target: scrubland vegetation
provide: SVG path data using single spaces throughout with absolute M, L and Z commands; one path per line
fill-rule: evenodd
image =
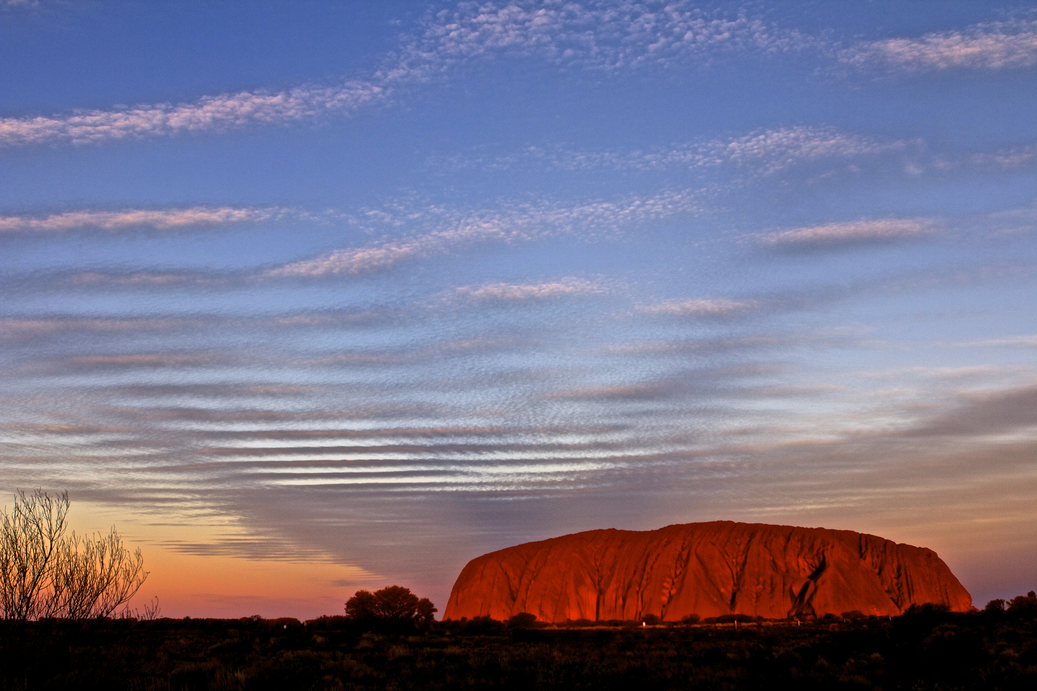
M 982 611 L 958 615 L 927 606 L 895 618 L 833 617 L 801 622 L 710 622 L 647 626 L 628 622 L 605 626 L 539 626 L 527 616 L 505 623 L 485 619 L 457 622 L 434 622 L 406 616 L 399 622 L 336 615 L 306 622 L 255 617 L 238 620 L 197 619 L 140 621 L 132 619 L 1 621 L 0 652 L 3 687 L 9 689 L 477 689 L 744 689 L 767 688 L 826 689 L 1037 689 L 1037 597 L 1023 595 L 1008 602 L 995 602 Z
M 933 606 L 914 607 L 899 618 L 874 618 L 855 611 L 808 621 L 766 621 L 739 614 L 701 620 L 693 615 L 666 625 L 650 615 L 644 622 L 577 622 L 547 626 L 523 612 L 504 623 L 487 618 L 436 623 L 434 604 L 400 586 L 358 592 L 345 603 L 345 614 L 303 622 L 293 619 L 159 619 L 157 602 L 111 616 L 135 594 L 146 577 L 140 552 L 129 553 L 116 531 L 85 537 L 67 533 L 68 494 L 51 497 L 39 491 L 31 495 L 18 493 L 12 511 L 0 511 L 0 689 L 131 689 L 138 691 L 298 689 L 746 689 L 786 687 L 800 689 L 1037 689 L 1037 593 L 992 601 L 982 611 L 955 613 Z
M 139 549 L 132 553 L 125 547 L 117 530 L 113 527 L 108 534 L 80 535 L 68 531 L 67 516 L 70 504 L 67 492 L 54 496 L 39 490 L 31 494 L 17 492 L 10 513 L 5 506 L 0 513 L 0 619 L 26 621 L 50 618 L 78 620 L 106 618 L 132 598 L 149 575 L 143 568 L 143 557 Z M 154 614 L 158 604 L 152 604 L 145 610 Z

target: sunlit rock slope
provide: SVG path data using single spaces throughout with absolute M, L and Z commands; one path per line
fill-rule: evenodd
M 850 531 L 720 521 L 669 526 L 653 531 L 595 530 L 512 547 L 478 557 L 467 564 L 454 584 L 444 619 L 483 616 L 504 620 L 520 612 L 530 612 L 543 621 L 590 620 L 639 620 L 650 614 L 675 622 L 692 613 L 706 618 L 730 613 L 776 618 L 860 611 L 866 614 L 897 615 L 913 604 L 938 603 L 960 612 L 971 608 L 971 597 L 934 551 Z

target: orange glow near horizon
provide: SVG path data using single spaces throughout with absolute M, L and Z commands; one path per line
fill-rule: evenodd
M 186 555 L 162 549 L 151 548 L 146 556 L 146 563 L 151 573 L 147 581 L 130 605 L 139 609 L 154 596 L 159 596 L 162 616 L 235 618 L 257 614 L 265 618 L 292 617 L 304 620 L 326 615 L 342 615 L 345 601 L 370 578 L 362 570 L 329 563 L 306 563 L 250 560 L 236 557 Z
M 259 614 L 265 618 L 294 617 L 302 620 L 343 613 L 345 600 L 357 590 L 379 582 L 379 577 L 360 568 L 326 561 L 267 560 L 217 554 L 192 554 L 168 545 L 187 542 L 205 544 L 212 541 L 213 526 L 201 524 L 156 524 L 153 516 L 125 513 L 117 517 L 111 509 L 95 503 L 77 502 L 73 499 L 69 515 L 71 528 L 79 533 L 106 532 L 114 524 L 128 549 L 141 548 L 148 577 L 141 589 L 129 604 L 130 609 L 140 611 L 155 597 L 159 597 L 160 617 L 237 618 Z M 232 527 L 221 525 L 219 531 L 223 535 L 236 532 Z

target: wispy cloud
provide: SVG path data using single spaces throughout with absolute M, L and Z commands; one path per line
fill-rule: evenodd
M 607 291 L 606 287 L 597 282 L 585 279 L 569 277 L 556 281 L 537 283 L 495 283 L 478 286 L 462 286 L 451 291 L 452 296 L 462 300 L 476 302 L 519 302 L 571 296 L 601 294 Z
M 98 271 L 76 272 L 58 276 L 60 283 L 77 287 L 94 287 L 103 288 L 115 286 L 122 286 L 146 288 L 162 288 L 174 286 L 183 286 L 204 285 L 208 286 L 225 285 L 233 281 L 230 276 L 214 272 L 192 271 L 154 271 L 150 270 L 132 271 L 114 271 Z
M 401 212 L 411 222 L 424 222 L 437 227 L 425 233 L 336 251 L 314 259 L 292 262 L 265 272 L 267 278 L 308 278 L 337 275 L 360 275 L 389 269 L 401 263 L 443 254 L 455 248 L 486 241 L 513 243 L 576 232 L 585 237 L 614 232 L 628 224 L 666 217 L 674 214 L 698 211 L 697 194 L 692 191 L 662 192 L 651 197 L 629 198 L 618 201 L 598 201 L 568 206 L 548 205 L 522 205 L 498 211 L 466 212 L 435 207 L 373 215 L 379 224 L 394 225 Z
M 605 347 L 605 352 L 623 355 L 634 355 L 640 357 L 647 355 L 666 356 L 696 354 L 711 356 L 723 354 L 758 352 L 801 345 L 810 342 L 824 343 L 823 339 L 811 339 L 801 334 L 794 336 L 753 336 L 649 341 L 638 341 Z
M 489 336 L 448 340 L 421 347 L 381 348 L 374 350 L 359 350 L 348 352 L 342 352 L 301 361 L 297 364 L 304 366 L 389 366 L 424 365 L 431 361 L 449 357 L 461 357 L 514 349 L 533 344 L 534 339 L 504 336 L 494 337 Z
M 577 3 L 462 3 L 452 10 L 443 10 L 428 17 L 417 38 L 406 41 L 386 59 L 384 67 L 369 76 L 329 85 L 303 85 L 280 91 L 259 90 L 213 95 L 182 103 L 145 104 L 124 108 L 86 110 L 61 115 L 0 118 L 0 147 L 64 143 L 81 144 L 229 130 L 316 120 L 329 115 L 341 116 L 387 100 L 399 86 L 429 81 L 460 63 L 495 54 L 537 55 L 556 64 L 613 71 L 650 64 L 663 65 L 689 60 L 707 60 L 712 51 L 752 49 L 769 53 L 797 49 L 809 41 L 803 37 L 742 13 L 707 12 L 681 0 L 658 6 L 628 0 L 619 4 Z
M 47 335 L 90 332 L 101 333 L 124 333 L 132 331 L 145 331 L 164 330 L 180 328 L 186 325 L 187 320 L 176 318 L 142 318 L 57 316 L 34 318 L 12 318 L 0 319 L 0 339 L 36 340 Z
M 998 435 L 1023 428 L 1037 427 L 1037 385 L 1017 387 L 963 395 L 957 406 L 936 415 L 904 431 L 907 436 L 961 437 Z
M 715 299 L 693 298 L 692 299 L 670 300 L 650 305 L 638 306 L 637 311 L 646 314 L 658 316 L 680 317 L 684 318 L 691 317 L 727 317 L 742 313 L 754 308 L 758 305 L 753 301 L 745 301 L 726 299 Z
M 1005 148 L 993 152 L 972 154 L 967 161 L 976 165 L 994 167 L 1009 170 L 1024 167 L 1037 163 L 1037 145 L 1025 145 Z
M 920 143 L 901 140 L 886 140 L 849 133 L 827 126 L 790 126 L 756 130 L 745 134 L 651 149 L 624 152 L 608 151 L 581 151 L 559 148 L 529 147 L 516 153 L 490 159 L 478 156 L 460 155 L 433 161 L 429 166 L 439 170 L 445 169 L 478 168 L 497 170 L 532 166 L 570 171 L 611 170 L 627 170 L 644 171 L 678 168 L 693 169 L 712 169 L 724 166 L 734 166 L 762 176 L 772 175 L 797 165 L 825 160 L 857 158 L 905 150 Z
M 120 338 L 127 338 L 137 334 L 185 330 L 196 333 L 206 328 L 235 327 L 253 330 L 258 328 L 283 329 L 336 328 L 375 325 L 386 321 L 386 315 L 370 310 L 326 310 L 295 313 L 236 317 L 217 314 L 196 314 L 185 316 L 97 316 L 62 314 L 22 318 L 0 318 L 0 339 L 34 341 L 51 336 L 94 334 L 113 334 Z
M 975 347 L 984 348 L 1021 347 L 1028 348 L 1037 347 L 1037 334 L 1032 335 L 1025 335 L 1005 338 L 962 342 L 954 344 L 957 347 Z
M 806 249 L 829 248 L 862 244 L 885 243 L 921 237 L 935 232 L 932 221 L 915 219 L 878 219 L 836 223 L 794 229 L 758 235 L 755 241 L 764 246 L 785 249 Z
M 151 371 L 175 371 L 179 373 L 201 368 L 223 368 L 252 361 L 238 354 L 218 351 L 196 352 L 177 352 L 133 352 L 112 354 L 101 352 L 94 354 L 56 357 L 35 359 L 34 363 L 22 365 L 18 373 L 31 376 L 50 375 L 80 374 L 101 372 L 114 373 L 133 373 Z
M 227 357 L 209 354 L 187 353 L 146 353 L 142 354 L 97 355 L 72 357 L 61 361 L 61 364 L 70 368 L 90 368 L 113 369 L 136 368 L 179 368 L 208 365 L 216 363 L 226 363 Z
M 162 209 L 125 209 L 114 211 L 79 210 L 41 216 L 18 215 L 0 216 L 0 233 L 63 232 L 85 229 L 93 229 L 113 232 L 138 229 L 174 230 L 202 227 L 209 227 L 263 221 L 301 215 L 298 211 L 279 207 L 254 208 L 246 207 L 220 207 L 197 206 L 184 208 Z
M 567 388 L 545 395 L 546 399 L 570 401 L 607 402 L 633 402 L 656 401 L 668 399 L 702 400 L 720 395 L 738 395 L 739 386 L 774 373 L 773 366 L 754 364 L 724 365 L 715 363 L 709 366 L 686 371 L 643 382 L 620 382 Z
M 462 3 L 456 10 L 443 10 L 434 15 L 421 39 L 410 49 L 414 54 L 439 62 L 447 62 L 495 53 L 535 56 L 560 64 L 611 71 L 647 65 L 666 65 L 691 59 L 707 60 L 715 51 L 749 49 L 771 53 L 800 49 L 812 41 L 795 31 L 786 30 L 743 12 L 707 11 L 685 0 L 657 3 L 624 0 L 612 3 L 586 2 L 547 3 L 509 2 Z
M 67 142 L 75 144 L 87 144 L 107 141 L 235 129 L 248 126 L 282 124 L 294 121 L 315 119 L 328 114 L 348 113 L 386 98 L 389 86 L 372 82 L 356 81 L 333 86 L 302 86 L 281 92 L 249 91 L 205 97 L 187 103 L 141 105 L 123 109 L 83 111 L 65 115 L 0 119 L 0 147 Z
M 727 140 L 719 140 L 708 143 L 699 155 L 702 165 L 722 165 L 727 163 L 758 166 L 763 174 L 771 174 L 800 163 L 835 158 L 847 158 L 874 155 L 903 149 L 911 143 L 900 140 L 884 140 L 843 132 L 831 127 L 799 126 L 760 130 Z
M 633 384 L 622 384 L 607 386 L 585 387 L 551 394 L 548 398 L 560 400 L 612 402 L 619 401 L 649 401 L 670 398 L 680 393 L 681 389 L 678 385 L 670 381 L 662 381 Z
M 978 24 L 963 30 L 928 34 L 915 38 L 892 38 L 862 43 L 839 52 L 838 58 L 842 63 L 856 67 L 870 67 L 911 72 L 953 69 L 971 69 L 994 70 L 1037 66 L 1037 21 L 1012 21 Z
M 469 227 L 454 233 L 440 232 L 403 240 L 387 242 L 350 249 L 339 250 L 315 259 L 293 262 L 269 271 L 266 276 L 273 278 L 317 277 L 331 275 L 356 275 L 384 270 L 402 262 L 445 252 L 451 245 L 502 235 L 499 231 L 485 227 Z

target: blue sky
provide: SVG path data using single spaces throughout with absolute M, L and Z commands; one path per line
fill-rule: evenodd
M 545 2 L 231 3 L 5 2 L 0 8 L 0 488 L 69 489 L 79 530 L 118 526 L 151 562 L 148 590 L 170 615 L 333 614 L 356 588 L 401 583 L 441 604 L 468 559 L 511 544 L 598 527 L 650 529 L 671 523 L 727 519 L 859 530 L 936 549 L 980 603 L 1030 590 L 1037 575 L 1037 152 L 1037 14 L 1030 3 L 843 3 Z

